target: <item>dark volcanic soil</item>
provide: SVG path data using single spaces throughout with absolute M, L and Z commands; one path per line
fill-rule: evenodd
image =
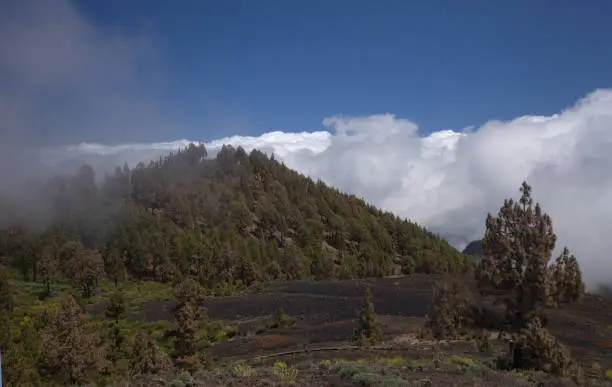
M 385 336 L 389 338 L 412 331 L 421 324 L 427 312 L 433 283 L 438 277 L 423 275 L 415 275 L 399 278 L 321 282 L 301 281 L 271 285 L 257 292 L 249 292 L 243 295 L 228 297 L 210 297 L 205 302 L 209 317 L 235 324 L 271 314 L 278 303 L 286 313 L 296 318 L 294 327 L 267 331 L 262 334 L 239 337 L 229 342 L 216 344 L 212 347 L 213 357 L 222 358 L 280 352 L 291 349 L 347 344 L 351 340 L 364 288 L 368 284 L 371 288 L 376 311 L 380 316 Z M 612 368 L 612 300 L 588 295 L 583 302 L 550 312 L 549 329 L 565 344 L 570 348 L 574 356 L 588 372 L 594 370 L 593 363 L 598 363 L 604 370 Z M 159 320 L 172 319 L 172 304 L 167 302 L 152 302 L 144 309 L 141 317 L 147 320 Z
M 436 278 L 432 276 L 422 275 L 404 277 L 367 280 L 332 281 L 327 282 L 297 281 L 272 285 L 258 292 L 249 292 L 243 295 L 226 297 L 209 297 L 204 304 L 211 318 L 223 320 L 236 320 L 253 318 L 271 314 L 277 304 L 281 306 L 285 313 L 307 321 L 312 324 L 341 321 L 354 318 L 360 307 L 365 286 L 370 285 L 377 313 L 385 315 L 410 316 L 424 316 L 427 312 L 432 285 Z M 146 320 L 161 320 L 172 319 L 172 302 L 152 302 L 144 309 L 142 317 Z

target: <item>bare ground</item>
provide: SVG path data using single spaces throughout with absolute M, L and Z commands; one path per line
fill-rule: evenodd
M 414 275 L 405 277 L 368 280 L 328 281 L 321 282 L 301 281 L 275 284 L 237 296 L 208 298 L 204 305 L 210 318 L 238 325 L 271 314 L 276 306 L 280 305 L 285 313 L 297 318 L 293 327 L 264 332 L 257 335 L 239 336 L 230 341 L 214 345 L 211 350 L 216 359 L 235 359 L 299 348 L 311 348 L 350 344 L 364 287 L 370 285 L 376 310 L 382 322 L 385 338 L 389 340 L 399 335 L 415 331 L 422 323 L 427 312 L 433 283 L 438 277 L 426 275 Z M 583 302 L 550 312 L 549 329 L 565 344 L 570 348 L 575 358 L 590 372 L 599 365 L 603 370 L 612 369 L 612 300 L 588 294 Z M 159 320 L 172 319 L 172 303 L 159 301 L 147 304 L 140 317 L 149 320 Z

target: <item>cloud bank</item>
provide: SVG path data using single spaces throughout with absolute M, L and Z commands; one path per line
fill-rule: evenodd
M 157 41 L 153 50 L 154 37 L 143 29 L 129 35 L 112 28 L 102 28 L 91 24 L 71 0 L 3 0 L 0 15 L 0 194 L 6 194 L 20 183 L 24 175 L 41 174 L 41 166 L 36 157 L 37 147 L 84 141 L 117 142 L 133 141 L 146 135 L 159 138 L 164 131 L 176 126 L 175 115 L 165 109 L 162 96 L 164 87 L 163 65 Z
M 100 27 L 90 21 L 73 0 L 1 0 L 0 15 L 0 203 L 11 202 L 9 207 L 27 213 L 27 218 L 36 223 L 43 222 L 45 208 L 34 189 L 22 189 L 29 177 L 46 177 L 51 173 L 39 159 L 39 147 L 50 146 L 83 141 L 118 143 L 144 138 L 160 138 L 182 123 L 175 111 L 169 111 L 166 95 L 165 65 L 159 40 L 144 28 L 134 28 L 128 33 L 116 27 Z M 7 217 L 3 210 L 0 214 L 0 224 Z
M 243 147 L 248 150 L 256 148 L 275 154 L 290 167 L 348 192 L 356 194 L 383 208 L 416 221 L 441 234 L 455 237 L 457 244 L 482 237 L 486 212 L 496 213 L 505 197 L 518 197 L 521 180 L 527 179 L 533 187 L 535 197 L 551 215 L 557 232 L 559 249 L 566 245 L 579 256 L 587 281 L 594 283 L 611 279 L 612 263 L 608 256 L 612 243 L 609 237 L 612 233 L 612 138 L 612 90 L 598 90 L 581 99 L 572 106 L 552 116 L 523 116 L 507 122 L 491 121 L 472 131 L 440 131 L 421 137 L 415 123 L 387 114 L 362 117 L 330 117 L 323 120 L 324 131 L 298 133 L 270 132 L 257 137 L 235 136 L 204 143 L 213 152 L 224 144 Z M 63 147 L 58 154 L 75 159 L 92 156 L 134 163 L 184 146 L 190 141 L 182 140 L 177 142 L 112 146 L 85 144 Z
M 486 212 L 496 212 L 505 197 L 517 197 L 519 184 L 525 178 L 533 185 L 535 197 L 552 216 L 561 247 L 565 244 L 578 254 L 588 281 L 610 280 L 612 261 L 607 257 L 612 229 L 612 151 L 612 90 L 597 90 L 558 114 L 551 116 L 523 116 L 507 122 L 492 121 L 470 131 L 440 131 L 421 137 L 415 123 L 387 114 L 362 117 L 327 117 L 320 131 L 299 133 L 271 132 L 255 137 L 235 136 L 206 143 L 212 152 L 223 144 L 273 152 L 290 167 L 344 190 L 361 196 L 378 206 L 414 220 L 448 237 L 458 246 L 482 236 Z M 61 170 L 86 162 L 104 171 L 126 162 L 133 165 L 187 145 L 189 140 L 154 143 L 129 143 L 144 138 L 159 138 L 183 122 L 164 105 L 163 66 L 155 39 L 147 33 L 126 36 L 119 31 L 99 28 L 88 22 L 69 0 L 5 0 L 0 15 L 0 195 L 12 194 L 23 202 L 34 203 L 24 192 L 18 191 L 16 181 L 44 170 L 38 159 Z M 110 142 L 122 145 L 101 145 Z
M 92 25 L 71 0 L 5 0 L 0 15 L 0 112 L 2 119 L 0 126 L 4 139 L 9 136 L 13 140 L 41 145 L 65 143 L 69 141 L 133 141 L 141 136 L 144 131 L 158 135 L 172 121 L 161 100 L 163 87 L 163 61 L 156 38 L 144 29 L 128 35 L 115 28 L 103 28 Z

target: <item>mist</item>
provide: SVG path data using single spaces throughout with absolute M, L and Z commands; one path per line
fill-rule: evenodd
M 61 144 L 97 141 L 114 144 L 145 138 L 161 138 L 181 122 L 178 114 L 164 107 L 164 63 L 157 37 L 144 28 L 139 32 L 126 34 L 119 30 L 94 26 L 76 7 L 75 3 L 68 0 L 3 0 L 0 16 L 0 197 L 9 209 L 28 211 L 27 219 L 44 218 L 44 194 L 32 188 L 33 181 L 39 181 L 59 173 L 74 173 L 81 162 L 49 163 L 44 150 Z
M 534 197 L 551 216 L 558 239 L 555 255 L 565 246 L 576 254 L 590 289 L 611 281 L 612 265 L 609 255 L 612 245 L 608 236 L 612 231 L 612 219 L 608 215 L 612 210 L 612 119 L 612 90 L 600 89 L 569 103 L 568 107 L 550 116 L 523 116 L 507 121 L 490 121 L 469 130 L 443 130 L 422 136 L 416 123 L 388 114 L 357 117 L 338 116 L 325 118 L 323 131 L 293 133 L 276 131 L 257 136 L 233 136 L 204 143 L 212 154 L 224 144 L 273 153 L 289 167 L 348 192 L 353 193 L 382 208 L 411 219 L 446 237 L 460 249 L 468 242 L 483 236 L 487 212 L 496 214 L 505 198 L 518 198 L 520 184 L 525 179 L 532 185 Z M 130 161 L 153 158 L 162 153 L 184 146 L 188 141 L 181 141 L 150 144 L 141 143 L 116 146 L 100 144 L 78 144 L 59 148 L 57 153 L 75 159 L 95 156 L 102 158 Z
M 518 197 L 520 182 L 526 178 L 533 187 L 534 197 L 552 217 L 558 240 L 556 254 L 566 245 L 577 255 L 589 286 L 611 281 L 612 261 L 608 258 L 612 244 L 608 236 L 612 231 L 612 151 L 612 90 L 601 89 L 567 102 L 568 107 L 548 116 L 525 115 L 508 121 L 489 121 L 468 129 L 457 128 L 421 135 L 417 123 L 389 114 L 362 116 L 333 116 L 324 118 L 320 130 L 294 133 L 275 131 L 256 136 L 235 136 L 204 142 L 212 156 L 224 143 L 273 153 L 291 168 L 359 196 L 380 207 L 416 221 L 450 239 L 459 248 L 483 235 L 486 212 L 496 213 L 505 197 Z M 58 173 L 73 173 L 83 162 L 93 165 L 99 176 L 117 166 L 151 160 L 202 139 L 185 139 L 162 142 L 186 121 L 164 103 L 166 69 L 159 39 L 144 29 L 135 35 L 95 26 L 67 0 L 4 1 L 0 21 L 0 200 L 14 213 L 41 225 L 48 215 L 43 189 L 31 189 L 33 183 Z M 1 211 L 0 225 L 13 215 Z

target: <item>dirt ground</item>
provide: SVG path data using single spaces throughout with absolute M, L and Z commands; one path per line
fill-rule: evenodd
M 208 297 L 204 304 L 210 318 L 231 321 L 259 317 L 272 313 L 277 303 L 282 307 L 285 313 L 306 321 L 310 324 L 343 321 L 354 317 L 361 304 L 361 300 L 365 286 L 370 285 L 377 313 L 383 315 L 423 317 L 427 312 L 432 285 L 436 277 L 423 275 L 415 275 L 407 277 L 369 280 L 325 281 L 321 282 L 307 281 L 298 281 L 270 285 L 261 290 L 248 292 L 244 295 L 223 297 Z M 150 321 L 172 319 L 172 302 L 160 302 L 150 302 L 139 317 Z
M 422 325 L 427 312 L 433 283 L 438 277 L 425 275 L 414 275 L 405 277 L 368 280 L 330 281 L 326 282 L 298 281 L 271 285 L 239 296 L 207 298 L 204 305 L 210 318 L 230 324 L 246 323 L 271 314 L 277 305 L 281 306 L 285 313 L 295 318 L 296 322 L 292 327 L 267 331 L 254 335 L 239 336 L 230 341 L 216 344 L 211 349 L 213 356 L 217 359 L 233 360 L 292 350 L 346 345 L 350 344 L 365 285 L 370 286 L 376 311 L 380 318 L 386 339 L 390 340 L 400 335 L 416 331 Z M 612 300 L 588 294 L 581 303 L 549 312 L 549 328 L 561 341 L 569 347 L 577 361 L 582 364 L 587 372 L 600 372 L 599 367 L 604 370 L 612 369 Z M 147 320 L 159 320 L 172 319 L 172 302 L 153 302 L 146 306 L 141 317 Z M 318 353 L 313 357 L 353 356 L 355 351 L 345 353 Z

